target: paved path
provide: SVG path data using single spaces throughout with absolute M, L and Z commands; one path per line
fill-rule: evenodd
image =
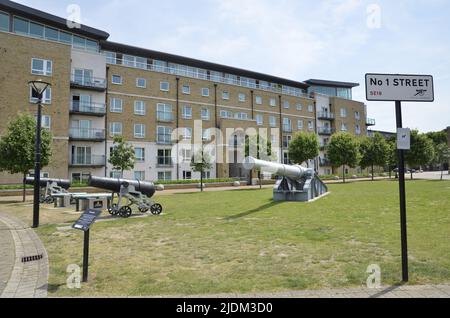
M 429 180 L 440 180 L 441 178 L 441 172 L 425 172 L 421 173 L 417 173 L 413 174 L 414 179 Z M 449 171 L 445 171 L 443 175 L 443 180 L 450 180 L 450 174 L 447 172 Z M 409 176 L 407 173 L 406 178 L 410 178 L 410 174 Z
M 450 285 L 427 285 L 415 286 L 404 285 L 400 286 L 385 287 L 378 289 L 354 288 L 330 290 L 308 291 L 299 291 L 272 293 L 238 294 L 226 294 L 210 295 L 192 296 L 187 298 L 260 298 L 264 299 L 271 298 L 446 298 L 446 299 L 450 298 Z
M 42 243 L 36 233 L 22 222 L 13 217 L 0 213 L 0 246 L 1 250 L 0 255 L 0 298 L 40 298 L 47 297 L 48 275 L 49 268 L 47 253 Z M 22 262 L 22 257 L 42 255 L 42 259 L 25 263 Z

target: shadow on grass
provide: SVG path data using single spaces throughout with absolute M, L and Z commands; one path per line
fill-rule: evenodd
M 235 220 L 263 211 L 271 208 L 283 203 L 284 202 L 275 202 L 273 201 L 271 202 L 259 207 L 245 212 L 225 218 L 225 220 L 230 221 Z
M 48 292 L 51 293 L 56 293 L 60 288 L 65 286 L 67 284 L 48 284 L 47 289 Z

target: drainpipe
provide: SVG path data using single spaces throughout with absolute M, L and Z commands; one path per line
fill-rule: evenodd
M 105 171 L 105 177 L 108 177 L 107 170 L 108 170 L 107 167 L 108 159 L 107 161 L 108 146 L 107 141 L 108 143 L 108 132 L 109 134 L 108 125 L 108 107 L 107 103 L 108 97 L 108 88 L 109 72 L 109 66 L 107 66 L 106 69 L 106 82 L 105 101 L 105 108 L 106 112 L 105 117 Z
M 317 103 L 314 94 L 313 99 L 314 97 L 314 104 L 315 122 L 315 129 L 316 135 L 320 141 L 319 133 L 319 129 L 318 124 L 319 123 L 318 118 L 318 112 Z M 320 156 L 320 152 L 319 150 L 319 155 L 315 160 L 315 170 L 318 175 L 319 173 L 320 167 L 319 160 Z
M 251 90 L 251 116 L 253 121 L 255 119 L 254 112 L 254 92 L 255 91 Z
M 179 84 L 180 78 L 177 77 L 176 80 L 176 129 L 178 132 L 179 124 Z M 177 161 L 176 168 L 177 180 L 180 180 L 180 166 L 178 162 Z M 177 153 L 177 159 L 179 156 L 179 142 L 177 141 L 176 149 Z
M 216 84 L 214 84 L 214 109 L 215 115 L 214 113 L 215 119 L 215 128 L 218 129 L 219 129 L 218 120 L 218 116 L 217 93 L 217 89 L 218 85 Z M 216 178 L 219 178 L 219 165 L 216 158 L 216 174 Z M 215 140 L 216 152 L 219 150 L 218 149 L 218 136 L 216 136 Z M 222 151 L 224 150 L 222 149 L 221 149 Z M 216 155 L 217 158 L 217 152 Z
M 279 95 L 279 107 L 280 125 L 280 147 L 281 151 L 280 156 L 281 163 L 284 163 L 283 148 L 283 126 L 282 109 L 282 97 L 283 96 Z

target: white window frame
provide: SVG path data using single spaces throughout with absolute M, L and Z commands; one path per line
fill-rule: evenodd
M 202 97 L 209 97 L 210 95 L 210 89 L 205 87 L 204 86 L 201 90 Z
M 171 127 L 165 126 L 157 126 L 156 129 L 156 140 L 157 144 L 159 144 L 170 145 L 172 142 L 172 133 L 173 131 Z M 164 130 L 164 132 L 163 136 L 170 136 L 170 139 L 167 143 L 165 139 L 163 142 L 159 140 L 159 136 L 160 136 L 159 132 L 160 128 Z M 170 134 L 168 133 L 165 132 L 170 132 Z
M 207 108 L 202 108 L 201 111 L 201 119 L 205 121 L 209 121 L 211 118 L 210 114 L 210 110 Z M 204 111 L 206 111 L 207 115 L 208 116 L 204 116 Z
M 32 58 L 31 61 L 31 72 L 33 75 L 48 76 L 48 77 L 52 76 L 53 72 L 53 64 L 52 60 L 48 60 L 39 58 Z M 43 70 L 35 69 L 33 67 L 34 61 L 42 61 L 43 63 Z M 50 71 L 47 70 L 50 63 Z
M 356 120 L 360 120 L 361 119 L 360 112 L 359 111 L 355 111 L 355 118 Z
M 314 129 L 314 121 L 310 120 L 309 122 L 308 120 L 308 130 L 313 131 Z
M 190 95 L 191 93 L 191 89 L 189 85 L 183 85 L 182 88 L 182 93 L 186 95 Z
M 308 105 L 308 112 L 313 113 L 314 111 L 314 105 Z
M 134 171 L 134 176 L 135 180 L 144 181 L 145 181 L 145 171 Z M 137 177 L 137 174 L 140 174 L 140 178 Z
M 233 112 L 226 110 L 220 110 L 220 117 L 223 118 L 228 119 L 232 119 L 234 118 L 233 113 Z
M 123 83 L 123 79 L 121 75 L 113 74 L 112 73 L 111 79 L 111 83 L 115 85 L 122 85 Z M 120 80 L 120 82 L 115 82 L 114 80 L 115 78 L 119 78 Z
M 134 138 L 143 139 L 145 138 L 146 133 L 146 129 L 145 124 L 134 124 Z M 138 127 L 142 128 L 139 130 L 141 130 L 138 134 L 137 129 Z
M 192 128 L 191 128 L 186 127 L 181 129 L 182 133 L 182 140 L 192 140 Z
M 120 98 L 112 98 L 110 102 L 110 112 L 113 113 L 123 113 L 123 100 Z M 115 103 L 116 101 L 120 101 L 120 106 L 119 108 Z M 119 109 L 120 108 L 120 111 Z
M 111 122 L 110 125 L 110 136 L 112 137 L 117 136 L 121 136 L 123 133 L 123 124 L 120 122 Z M 115 127 L 120 127 L 120 132 L 119 130 L 115 131 L 113 128 Z
M 50 105 L 52 102 L 52 87 L 47 87 L 47 88 L 44 92 L 42 98 L 42 104 L 45 104 Z M 30 102 L 33 103 L 37 103 L 38 101 L 38 99 L 32 96 L 33 90 L 30 86 Z
M 147 79 L 143 78 L 137 78 L 136 81 L 136 87 L 141 88 L 147 88 Z M 144 83 L 143 87 L 142 85 L 139 85 L 139 81 L 143 81 Z
M 157 121 L 166 122 L 171 122 L 174 120 L 173 111 L 173 105 L 171 104 L 161 103 L 157 103 L 157 109 L 156 107 L 157 115 Z M 163 114 L 162 117 L 166 117 L 166 115 L 171 118 L 168 119 L 164 118 L 161 118 L 160 114 Z M 170 108 L 170 112 L 169 110 Z
M 270 101 L 270 106 L 272 107 L 276 107 L 277 105 L 276 99 L 275 98 L 271 98 Z
M 134 103 L 134 114 L 140 116 L 145 116 L 146 114 L 146 104 L 145 102 L 140 100 L 136 100 Z M 138 105 L 143 108 L 140 109 L 142 110 L 139 110 Z
M 303 105 L 301 103 L 297 103 L 296 107 L 297 111 L 302 111 L 303 109 Z
M 230 93 L 227 91 L 223 91 L 222 94 L 222 99 L 225 100 L 229 100 L 230 98 Z
M 263 101 L 262 96 L 257 95 L 256 97 L 255 95 L 255 104 L 258 105 L 262 105 L 263 103 Z
M 170 83 L 166 81 L 161 81 L 160 84 L 160 91 L 167 92 L 171 91 L 170 90 Z M 163 85 L 167 85 L 167 88 L 164 88 Z
M 341 108 L 340 111 L 340 117 L 342 118 L 346 118 L 348 114 L 347 111 L 347 109 L 345 108 Z
M 264 125 L 264 119 L 263 115 L 259 114 L 257 114 L 256 117 L 256 122 L 258 126 L 260 126 Z
M 51 116 L 47 115 L 42 115 L 41 118 L 41 128 L 46 129 L 51 129 Z M 37 115 L 34 116 L 34 117 L 37 122 Z
M 240 103 L 241 102 L 246 102 L 246 94 L 244 93 L 239 93 L 238 98 Z
M 186 105 L 185 104 L 182 108 L 182 118 L 185 119 L 192 119 L 193 117 L 193 111 L 192 106 Z M 191 111 L 187 112 L 188 108 Z
M 289 109 L 290 107 L 290 102 L 288 101 L 284 101 L 283 104 L 283 108 L 285 109 Z
M 269 119 L 269 123 L 270 127 L 276 127 L 277 125 L 276 121 L 276 117 L 274 116 L 270 116 Z
M 304 126 L 304 124 L 303 120 L 298 120 L 297 123 L 297 129 L 299 130 L 303 130 Z
M 341 126 L 341 131 L 345 131 L 344 132 L 348 131 L 348 125 L 346 123 L 342 123 Z
M 135 158 L 137 162 L 145 162 L 145 148 L 143 147 L 136 147 L 134 148 L 135 152 Z M 142 157 L 138 157 L 137 154 L 137 150 L 139 150 L 137 149 L 142 150 Z

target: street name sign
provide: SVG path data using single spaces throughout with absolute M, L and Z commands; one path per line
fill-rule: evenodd
M 368 101 L 394 101 L 417 102 L 434 102 L 434 85 L 433 76 L 427 75 L 375 74 L 366 74 L 366 97 Z

